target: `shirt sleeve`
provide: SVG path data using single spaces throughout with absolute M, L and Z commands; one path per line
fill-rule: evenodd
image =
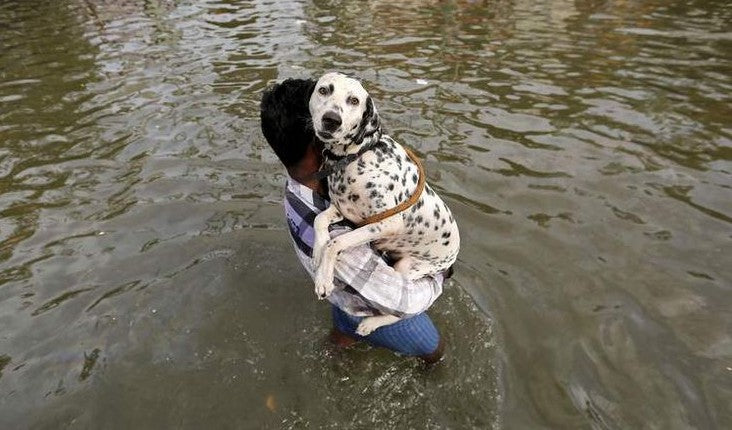
M 348 285 L 358 292 L 368 304 L 383 313 L 390 314 L 400 317 L 418 314 L 426 310 L 442 293 L 444 277 L 441 273 L 433 276 L 426 276 L 416 280 L 410 280 L 387 264 L 368 244 L 348 248 L 339 254 L 335 267 L 335 275 L 339 280 Z M 331 237 L 336 237 L 351 230 L 346 227 L 336 227 L 331 232 Z
M 412 281 L 396 271 L 383 260 L 368 244 L 349 248 L 341 252 L 336 261 L 334 283 L 337 289 L 327 298 L 331 303 L 353 314 L 371 314 L 375 311 L 400 317 L 417 314 L 426 310 L 442 294 L 444 275 L 428 276 Z M 312 249 L 314 238 L 313 222 L 318 213 L 327 207 L 327 202 L 320 201 L 312 191 L 296 184 L 288 182 L 284 205 L 290 233 L 296 253 L 302 264 L 312 278 L 315 274 L 312 258 Z M 347 226 L 335 224 L 330 227 L 331 238 L 352 230 Z

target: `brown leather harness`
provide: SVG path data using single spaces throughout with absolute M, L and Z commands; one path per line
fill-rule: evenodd
M 406 147 L 404 147 L 405 152 L 412 162 L 417 166 L 418 174 L 418 181 L 417 186 L 413 194 L 405 201 L 392 208 L 371 216 L 356 224 L 359 228 L 360 227 L 378 222 L 403 211 L 414 205 L 419 199 L 425 187 L 425 175 L 422 163 L 413 151 Z M 321 170 L 315 173 L 312 177 L 318 180 L 325 178 L 335 171 L 345 168 L 349 164 L 357 159 L 365 152 L 372 148 L 365 148 L 357 153 L 345 157 L 329 168 Z
M 391 216 L 399 213 L 407 209 L 412 206 L 417 202 L 423 191 L 425 186 L 425 176 L 422 164 L 418 157 L 408 148 L 404 147 L 407 154 L 417 167 L 419 176 L 417 186 L 413 194 L 407 200 L 392 208 L 371 216 L 358 223 L 357 226 L 360 227 L 381 221 Z

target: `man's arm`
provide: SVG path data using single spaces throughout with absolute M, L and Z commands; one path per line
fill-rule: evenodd
M 380 312 L 397 316 L 413 315 L 424 311 L 442 294 L 443 275 L 429 276 L 411 281 L 388 265 L 369 245 L 365 244 L 344 250 L 337 258 L 334 282 L 337 288 L 350 288 L 372 307 Z M 312 250 L 314 239 L 313 223 L 316 215 L 327 207 L 325 202 L 310 200 L 318 197 L 310 191 L 291 184 L 286 193 L 285 208 L 289 229 L 300 261 L 311 277 L 314 277 L 315 269 L 312 258 Z M 348 232 L 350 228 L 336 225 L 330 233 L 332 237 Z M 336 298 L 331 295 L 328 300 L 332 301 Z
M 440 274 L 433 276 L 426 276 L 416 280 L 410 280 L 390 266 L 367 244 L 346 249 L 338 256 L 335 269 L 335 277 L 353 288 L 371 305 L 383 313 L 399 316 L 413 315 L 426 311 L 442 293 L 444 276 Z M 346 228 L 338 228 L 331 232 L 332 238 L 351 230 Z
M 344 250 L 338 257 L 335 268 L 335 283 L 337 288 L 347 285 L 357 292 L 369 305 L 383 313 L 401 317 L 420 313 L 429 308 L 432 304 L 442 293 L 444 277 L 440 274 L 433 276 L 428 276 L 415 280 L 410 280 L 390 266 L 368 245 L 361 245 Z M 313 259 L 303 253 L 298 253 L 301 262 L 311 276 L 314 277 L 315 269 Z M 346 227 L 337 227 L 331 233 L 332 238 L 351 230 Z

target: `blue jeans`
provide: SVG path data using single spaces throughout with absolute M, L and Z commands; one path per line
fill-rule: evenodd
M 408 356 L 423 356 L 431 354 L 437 350 L 439 343 L 439 334 L 431 319 L 424 312 L 399 321 L 393 324 L 381 327 L 365 337 L 359 335 L 354 332 L 364 317 L 357 317 L 346 313 L 336 306 L 332 305 L 333 326 L 341 332 L 359 340 L 364 340 L 377 347 L 383 347 Z

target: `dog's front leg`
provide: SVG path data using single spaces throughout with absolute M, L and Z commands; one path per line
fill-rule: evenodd
M 397 214 L 376 223 L 364 226 L 338 236 L 327 242 L 322 253 L 322 257 L 320 263 L 317 267 L 315 279 L 315 289 L 316 295 L 320 298 L 325 298 L 331 293 L 334 287 L 333 281 L 336 259 L 338 255 L 342 250 L 367 243 L 380 238 L 394 234 L 402 230 L 404 226 L 403 218 Z
M 327 209 L 317 215 L 314 221 L 314 238 L 313 253 L 312 255 L 314 267 L 319 267 L 322 260 L 322 256 L 325 246 L 329 239 L 329 234 L 328 227 L 332 224 L 343 219 L 343 217 L 336 207 L 335 205 L 330 205 Z

